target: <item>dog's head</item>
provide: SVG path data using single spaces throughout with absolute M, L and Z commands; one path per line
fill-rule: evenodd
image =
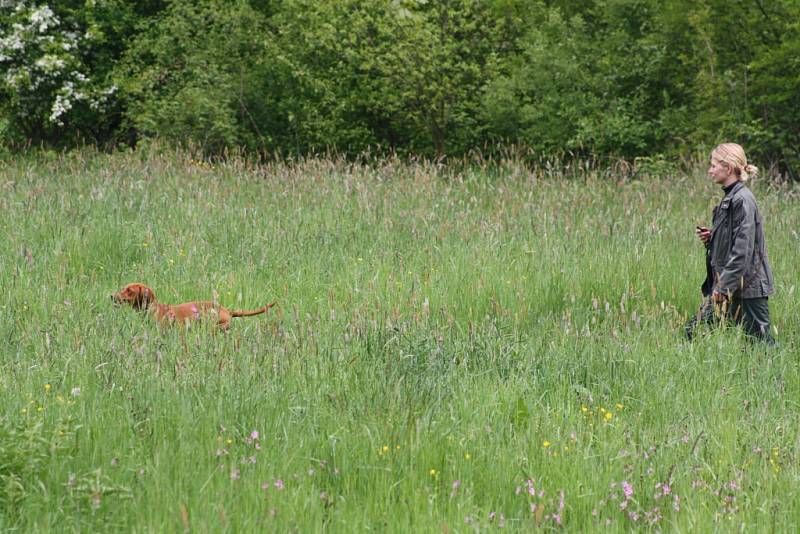
M 127 304 L 136 309 L 147 309 L 150 304 L 156 301 L 153 291 L 148 287 L 142 284 L 137 283 L 133 283 L 127 285 L 118 292 L 111 295 L 112 301 L 117 304 Z

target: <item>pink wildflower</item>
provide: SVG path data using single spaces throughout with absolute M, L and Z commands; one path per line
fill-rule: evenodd
M 274 487 L 279 490 L 283 490 L 285 487 L 285 485 L 282 479 L 276 479 L 274 483 Z
M 633 494 L 633 490 L 632 486 L 629 482 L 625 481 L 624 480 L 621 484 L 626 499 L 630 499 L 631 498 Z

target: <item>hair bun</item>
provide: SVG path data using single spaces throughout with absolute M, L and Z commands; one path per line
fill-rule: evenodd
M 757 175 L 758 173 L 758 167 L 755 167 L 757 166 L 751 164 L 747 164 L 744 168 L 744 172 L 749 176 L 747 177 L 753 177 Z

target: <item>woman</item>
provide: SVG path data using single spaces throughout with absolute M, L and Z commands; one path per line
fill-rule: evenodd
M 697 236 L 706 247 L 707 265 L 707 278 L 702 287 L 705 300 L 697 314 L 685 327 L 687 336 L 691 341 L 697 321 L 713 324 L 716 317 L 723 317 L 742 324 L 747 335 L 774 345 L 770 330 L 768 296 L 774 293 L 772 272 L 768 260 L 762 221 L 754 196 L 746 184 L 749 177 L 757 174 L 757 167 L 748 164 L 742 146 L 732 143 L 718 145 L 712 152 L 708 175 L 723 188 L 724 196 L 719 205 L 714 208 L 712 229 L 697 226 Z

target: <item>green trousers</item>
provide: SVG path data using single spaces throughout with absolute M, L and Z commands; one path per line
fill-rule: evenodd
M 746 299 L 734 298 L 724 304 L 714 304 L 708 296 L 698 311 L 687 323 L 684 328 L 688 340 L 693 340 L 695 329 L 699 323 L 704 323 L 712 327 L 728 322 L 736 324 L 741 324 L 745 332 L 749 337 L 773 345 L 775 341 L 770 332 L 770 320 L 768 302 L 768 297 L 752 298 Z

